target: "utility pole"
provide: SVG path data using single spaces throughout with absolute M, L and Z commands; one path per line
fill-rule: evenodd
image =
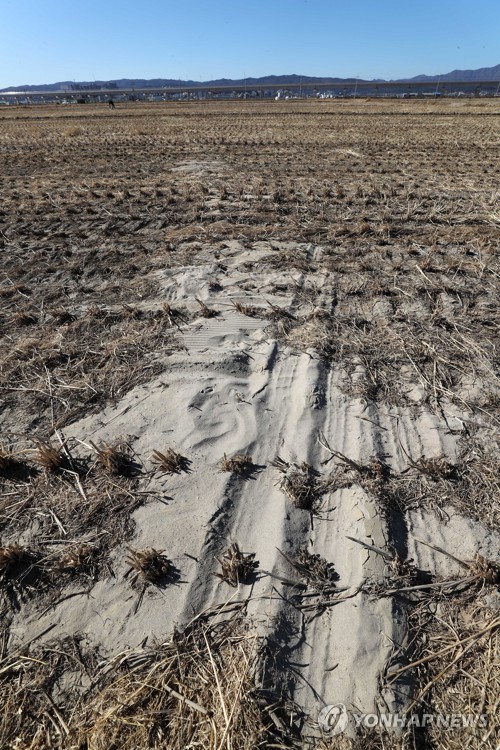
M 360 76 L 356 76 L 356 80 L 354 94 L 354 99 L 356 99 L 357 93 L 358 81 L 358 77 Z

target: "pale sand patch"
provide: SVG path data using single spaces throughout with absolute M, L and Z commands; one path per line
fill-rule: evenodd
M 395 616 L 392 600 L 358 593 L 312 619 L 284 600 L 290 590 L 273 575 L 297 580 L 297 573 L 277 550 L 293 556 L 302 544 L 334 564 L 345 593 L 354 595 L 364 581 L 384 574 L 383 559 L 346 538 L 350 536 L 384 548 L 391 540 L 391 531 L 376 501 L 357 484 L 325 494 L 313 525 L 308 511 L 295 507 L 277 486 L 278 472 L 269 464 L 278 455 L 286 462 L 307 462 L 324 475 L 331 469 L 321 463 L 329 457 L 317 439 L 322 432 L 332 448 L 355 460 L 368 461 L 373 454 L 382 455 L 395 472 L 407 467 L 409 457 L 455 455 L 457 438 L 443 420 L 423 410 L 376 405 L 344 395 L 339 386 L 339 374 L 308 353 L 296 354 L 266 334 L 270 304 L 294 306 L 293 294 L 276 294 L 277 287 L 300 274 L 263 268 L 256 277 L 252 267 L 274 252 L 265 242 L 250 249 L 233 241 L 214 258 L 207 249 L 206 263 L 169 270 L 163 276 L 164 296 L 171 304 L 180 303 L 194 312 L 199 297 L 221 314 L 216 318 L 197 318 L 181 328 L 186 352 L 166 356 L 167 369 L 161 376 L 130 391 L 120 402 L 74 424 L 65 434 L 87 442 L 129 440 L 146 471 L 152 469 L 151 452 L 171 447 L 191 461 L 188 471 L 173 475 L 148 474 L 140 481 L 146 503 L 133 514 L 136 530 L 131 546 L 163 548 L 178 570 L 178 580 L 163 589 L 149 588 L 138 608 L 138 594 L 125 578 L 127 550 L 119 547 L 112 554 L 113 577 L 98 582 L 89 594 L 64 601 L 42 616 L 24 611 L 13 618 L 12 637 L 26 640 L 50 624 L 56 624 L 49 637 L 80 631 L 110 655 L 152 638 L 162 638 L 203 610 L 228 600 L 252 597 L 247 613 L 270 644 L 279 644 L 276 659 L 266 662 L 264 673 L 290 692 L 313 718 L 323 705 L 340 701 L 362 712 L 372 712 L 378 699 L 379 679 L 396 645 L 404 639 L 404 617 Z M 455 516 L 443 530 L 436 516 L 417 511 L 399 519 L 409 535 L 408 547 L 422 565 L 445 564 L 413 541 L 416 535 L 452 546 L 454 553 L 472 554 L 478 530 Z M 245 552 L 255 552 L 262 573 L 252 584 L 233 589 L 215 577 L 217 556 L 235 541 Z M 218 463 L 224 454 L 250 454 L 257 470 L 245 480 L 219 470 Z M 260 317 L 247 317 L 234 310 L 233 300 L 262 308 Z M 315 282 L 320 303 L 331 293 L 331 278 L 326 274 Z

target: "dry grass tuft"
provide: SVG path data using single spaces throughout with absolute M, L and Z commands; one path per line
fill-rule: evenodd
M 35 584 L 40 582 L 40 576 L 42 572 L 42 567 L 38 565 L 39 557 L 32 548 L 15 542 L 0 548 L 0 611 L 4 617 L 6 613 L 4 605 L 18 611 L 26 599 L 27 594 L 37 590 Z
M 414 466 L 420 471 L 435 480 L 442 478 L 445 479 L 452 479 L 456 477 L 457 471 L 455 466 L 451 464 L 443 457 L 438 457 L 428 458 L 422 457 L 414 462 Z
M 90 443 L 96 452 L 98 460 L 102 467 L 111 474 L 118 475 L 129 476 L 136 473 L 136 468 L 129 455 L 124 449 L 124 446 L 120 444 L 114 445 L 109 445 L 105 443 L 98 447 L 91 440 Z
M 69 311 L 64 308 L 55 308 L 51 313 L 53 320 L 59 325 L 67 325 L 75 320 L 75 316 Z
M 186 466 L 188 462 L 186 458 L 169 447 L 165 454 L 157 450 L 153 450 L 153 456 L 159 469 L 167 473 L 178 473 L 186 469 Z
M 320 555 L 310 553 L 305 545 L 300 548 L 300 550 L 293 562 L 294 566 L 309 586 L 318 591 L 335 587 L 336 582 L 339 580 L 339 576 L 335 569 L 334 564 L 321 557 Z
M 21 546 L 17 542 L 4 547 L 0 547 L 0 581 L 7 576 L 12 569 L 17 567 L 26 557 L 28 553 L 25 547 Z
M 243 315 L 250 317 L 255 317 L 262 314 L 265 318 L 264 311 L 260 308 L 244 304 L 238 301 L 232 300 L 232 304 L 236 311 Z
M 470 564 L 470 568 L 473 575 L 475 577 L 482 583 L 496 586 L 500 586 L 500 565 L 492 561 L 477 553 L 474 560 Z
M 350 593 L 342 595 L 346 588 L 337 588 L 339 576 L 335 569 L 334 564 L 317 554 L 310 553 L 304 543 L 295 556 L 291 557 L 278 548 L 278 550 L 283 557 L 299 575 L 304 583 L 295 580 L 287 581 L 288 585 L 292 585 L 294 590 L 290 595 L 290 599 L 298 610 L 309 613 L 306 623 L 321 615 L 331 607 L 358 594 L 360 589 L 353 589 Z
M 187 319 L 179 309 L 173 307 L 167 302 L 162 305 L 162 309 L 161 311 L 168 321 L 170 326 L 176 326 L 180 330 L 178 320 L 184 320 L 185 323 Z
M 28 326 L 32 326 L 37 324 L 38 320 L 37 316 L 33 312 L 29 311 L 20 311 L 11 316 L 10 321 L 10 325 Z
M 395 551 L 394 552 L 392 558 L 388 563 L 390 574 L 390 580 L 394 580 L 398 582 L 398 585 L 410 586 L 418 583 L 420 579 L 420 572 L 414 563 L 412 559 L 405 559 Z
M 62 470 L 68 468 L 68 459 L 62 447 L 56 448 L 47 443 L 39 442 L 37 452 L 36 459 L 37 463 L 41 465 L 46 472 L 54 474 L 58 473 Z
M 136 573 L 132 580 L 136 582 L 140 576 L 145 581 L 151 583 L 157 583 L 166 578 L 172 570 L 173 567 L 171 561 L 163 554 L 164 550 L 156 550 L 153 548 L 146 548 L 139 550 L 128 548 L 130 554 L 126 561 Z
M 334 458 L 340 461 L 340 465 L 337 469 L 335 476 L 335 483 L 337 487 L 349 486 L 351 484 L 358 482 L 367 491 L 375 495 L 379 494 L 382 490 L 384 484 L 391 476 L 390 467 L 376 456 L 371 456 L 367 463 L 362 463 L 346 456 L 340 452 L 331 448 L 323 434 L 320 434 L 318 440 L 321 446 L 325 448 L 331 455 L 321 463 L 325 466 Z
M 330 489 L 330 482 L 324 480 L 320 480 L 318 472 L 307 462 L 303 462 L 299 465 L 286 462 L 278 456 L 270 463 L 279 470 L 282 475 L 278 483 L 279 487 L 298 508 L 312 511 L 321 497 Z
M 163 313 L 168 317 L 170 318 L 174 316 L 179 314 L 177 310 L 170 305 L 170 303 L 164 302 L 162 306 Z
M 251 471 L 253 467 L 252 457 L 248 455 L 237 454 L 230 458 L 229 459 L 225 453 L 219 464 L 220 471 L 225 472 L 232 472 L 238 474 L 245 474 Z
M 213 309 L 208 307 L 203 301 L 196 297 L 196 300 L 200 306 L 201 312 L 202 317 L 207 318 L 212 318 L 218 316 L 219 312 Z
M 96 550 L 95 546 L 87 543 L 81 543 L 73 546 L 63 552 L 58 558 L 56 564 L 57 570 L 61 572 L 70 574 L 83 572 L 91 574 L 95 572 L 94 567 Z
M 119 748 L 123 750 L 182 750 L 189 748 L 253 750 L 258 747 L 288 747 L 293 720 L 279 704 L 272 703 L 256 689 L 254 677 L 261 642 L 239 614 L 212 624 L 200 618 L 162 644 L 126 650 L 108 661 L 103 660 L 81 640 L 73 638 L 49 642 L 39 647 L 27 645 L 3 661 L 0 673 L 0 743 L 2 747 L 41 750 L 85 748 L 96 750 Z
M 11 446 L 0 445 L 0 476 L 7 479 L 17 479 L 30 474 L 30 468 L 21 460 L 17 457 L 23 455 L 25 451 L 14 451 Z
M 242 583 L 248 582 L 249 577 L 253 575 L 258 567 L 258 561 L 255 561 L 255 553 L 245 554 L 241 552 L 237 543 L 232 543 L 221 558 L 216 558 L 221 566 L 222 572 L 214 574 L 232 586 L 235 587 Z

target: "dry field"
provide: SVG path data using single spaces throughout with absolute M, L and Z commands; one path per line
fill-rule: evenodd
M 500 742 L 500 503 L 498 325 L 500 194 L 499 103 L 492 100 L 413 102 L 361 101 L 179 104 L 53 107 L 10 107 L 0 110 L 0 707 L 0 747 L 22 750 L 313 748 L 497 749 Z M 345 704 L 352 719 L 344 734 L 330 735 L 318 717 L 325 705 Z M 407 725 L 397 732 L 353 721 L 352 713 L 404 716 Z M 451 729 L 422 717 L 454 715 Z

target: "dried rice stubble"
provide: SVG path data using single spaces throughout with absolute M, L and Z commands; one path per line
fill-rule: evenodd
M 110 747 L 114 739 L 124 748 L 146 747 L 157 748 L 215 747 L 228 745 L 246 750 L 253 749 L 264 736 L 269 725 L 257 703 L 253 675 L 253 668 L 258 640 L 254 633 L 247 630 L 243 621 L 235 619 L 212 627 L 202 623 L 174 636 L 173 640 L 158 649 L 155 662 L 144 669 L 122 673 L 114 684 L 110 684 L 100 697 L 101 708 L 92 715 L 91 731 L 92 747 Z
M 231 300 L 231 304 L 237 312 L 245 316 L 250 317 L 266 317 L 266 312 L 263 308 L 255 307 L 257 306 L 248 305 L 237 300 Z
M 3 658 L 0 664 L 0 747 L 29 748 L 33 750 L 50 750 L 56 747 L 69 749 L 73 746 L 69 737 L 78 723 L 75 713 L 81 707 L 96 674 L 98 654 L 85 646 L 83 641 L 73 636 L 58 640 L 52 640 L 42 646 L 22 645 Z
M 72 459 L 70 464 L 78 470 L 68 469 L 56 474 L 41 472 L 29 481 L 17 485 L 12 508 L 0 504 L 0 523 L 11 533 L 31 535 L 34 513 L 37 521 L 37 533 L 45 538 L 45 543 L 50 544 L 52 539 L 57 545 L 63 539 L 85 540 L 97 534 L 100 538 L 98 556 L 100 560 L 117 542 L 129 539 L 134 528 L 131 519 L 133 511 L 143 503 L 145 496 L 137 491 L 137 479 L 110 474 L 96 469 L 87 459 Z
M 47 442 L 38 441 L 38 447 L 35 461 L 44 469 L 46 473 L 57 474 L 66 469 L 71 469 L 67 454 L 62 447 L 55 447 Z
M 134 461 L 134 457 L 128 445 L 123 443 L 119 443 L 110 445 L 105 442 L 98 446 L 90 440 L 90 444 L 97 454 L 97 459 L 100 465 L 109 473 L 116 476 L 133 477 L 140 473 L 140 467 L 138 463 Z
M 203 318 L 211 318 L 220 316 L 220 312 L 214 309 L 207 306 L 203 301 L 198 298 L 195 298 L 200 307 L 200 312 Z
M 174 473 L 179 473 L 182 471 L 187 471 L 190 463 L 189 459 L 177 452 L 171 448 L 167 448 L 164 454 L 157 450 L 153 450 L 153 458 L 157 468 L 167 474 Z
M 4 580 L 12 575 L 12 571 L 18 568 L 19 564 L 29 557 L 29 550 L 17 543 L 13 543 L 0 548 L 0 581 Z
M 129 556 L 125 560 L 131 566 L 125 575 L 126 578 L 132 570 L 136 571 L 132 578 L 132 583 L 136 584 L 141 577 L 145 584 L 151 583 L 158 584 L 173 574 L 174 568 L 173 563 L 163 554 L 164 550 L 157 550 L 153 548 L 135 549 L 128 547 Z
M 225 453 L 218 465 L 221 472 L 230 472 L 241 475 L 250 474 L 254 466 L 253 461 L 251 456 L 242 454 L 236 454 L 229 459 Z
M 360 484 L 365 491 L 375 496 L 380 496 L 386 484 L 392 476 L 390 468 L 385 462 L 375 455 L 370 457 L 367 462 L 362 462 L 348 457 L 338 451 L 331 448 L 324 434 L 320 433 L 318 437 L 319 444 L 329 452 L 330 456 L 321 463 L 326 466 L 332 459 L 336 458 L 341 463 L 337 467 L 335 472 L 333 481 L 338 488 L 351 486 L 353 484 Z
M 279 552 L 298 573 L 305 583 L 300 586 L 295 582 L 291 581 L 287 582 L 300 590 L 296 593 L 292 593 L 291 597 L 297 608 L 304 612 L 309 612 L 306 623 L 323 614 L 329 608 L 341 602 L 354 597 L 361 591 L 361 587 L 351 589 L 345 588 L 338 588 L 337 584 L 340 578 L 333 563 L 328 561 L 320 555 L 309 552 L 306 545 L 302 545 L 294 556 L 290 557 L 281 550 Z
M 333 489 L 333 483 L 332 478 L 320 478 L 320 474 L 306 461 L 301 464 L 289 463 L 278 456 L 270 463 L 282 474 L 278 482 L 278 486 L 297 508 L 307 510 L 311 513 L 318 510 L 318 506 L 322 496 Z
M 391 681 L 403 674 L 411 673 L 414 685 L 414 698 L 408 709 L 409 714 L 425 713 L 443 717 L 445 724 L 434 721 L 427 726 L 426 741 L 430 747 L 438 747 L 444 750 L 460 750 L 465 746 L 474 750 L 497 750 L 500 739 L 500 726 L 498 722 L 498 696 L 500 692 L 500 619 L 497 606 L 482 595 L 467 591 L 452 597 L 443 597 L 437 594 L 410 611 L 409 626 L 414 635 L 411 662 L 390 674 Z M 446 724 L 446 717 L 455 717 L 460 725 L 452 731 Z
M 14 542 L 0 548 L 0 600 L 4 600 L 7 607 L 18 611 L 24 601 L 35 592 L 46 588 L 47 581 L 44 577 L 45 569 L 44 560 L 37 549 Z
M 14 450 L 12 443 L 0 443 L 0 478 L 8 480 L 23 481 L 27 481 L 32 476 L 36 474 L 36 470 L 25 462 L 26 450 Z
M 54 572 L 74 576 L 85 576 L 93 580 L 97 580 L 99 565 L 99 557 L 100 549 L 98 544 L 86 542 L 81 542 L 68 547 L 58 555 L 53 566 Z
M 214 574 L 219 578 L 236 588 L 240 583 L 248 583 L 250 578 L 255 574 L 259 564 L 255 559 L 255 553 L 244 554 L 240 549 L 237 543 L 232 543 L 220 558 L 216 558 L 221 567 L 221 572 Z
M 295 567 L 310 587 L 319 593 L 325 590 L 334 588 L 339 580 L 339 576 L 335 569 L 334 564 L 319 555 L 309 552 L 306 545 L 302 545 L 293 561 Z

